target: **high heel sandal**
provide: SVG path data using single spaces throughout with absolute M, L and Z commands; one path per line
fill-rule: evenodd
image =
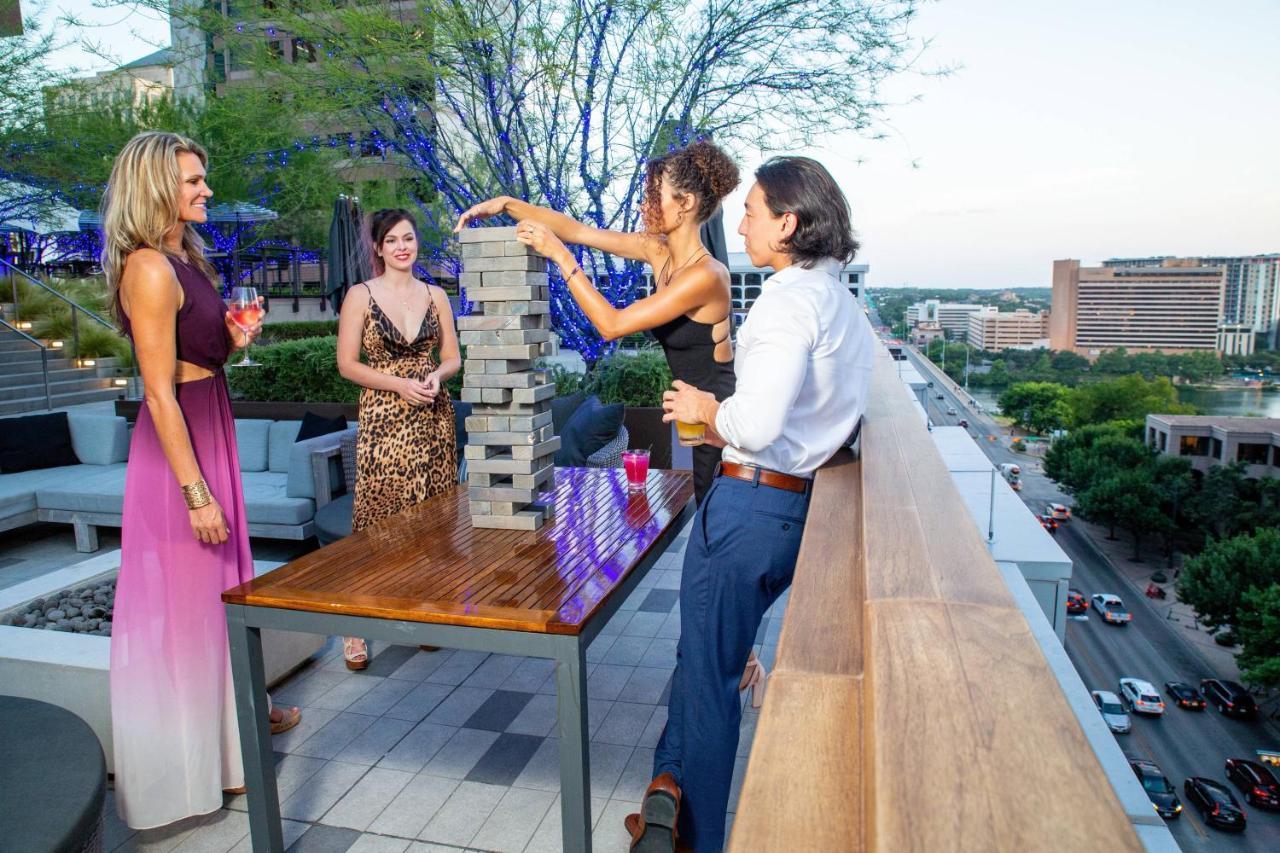
M 349 670 L 357 671 L 366 669 L 369 665 L 366 641 L 360 638 L 343 637 L 343 652 L 346 666 Z
M 761 708 L 763 702 L 767 676 L 767 672 L 761 660 L 757 657 L 753 657 L 748 660 L 739 688 L 740 692 L 749 688 L 751 689 L 751 708 L 756 709 Z

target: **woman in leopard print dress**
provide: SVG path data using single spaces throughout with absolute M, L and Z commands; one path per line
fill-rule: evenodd
M 344 299 L 340 315 L 337 358 L 340 374 L 363 387 L 360 400 L 353 530 L 360 530 L 457 485 L 457 469 L 454 410 L 443 384 L 462 367 L 451 308 L 443 289 L 415 280 L 412 269 L 418 254 L 416 223 L 408 210 L 379 210 L 369 219 L 376 277 L 351 289 Z M 367 646 L 361 638 L 344 638 L 344 653 L 349 669 L 363 669 L 368 666 Z M 359 361 L 362 349 L 368 363 Z

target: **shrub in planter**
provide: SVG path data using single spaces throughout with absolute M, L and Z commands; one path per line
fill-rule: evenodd
M 297 321 L 269 322 L 263 326 L 260 342 L 264 345 L 278 343 L 288 340 L 296 340 L 305 338 L 337 335 L 337 320 L 322 320 L 320 321 Z
M 234 396 L 239 399 L 275 402 L 358 402 L 360 387 L 339 375 L 336 362 L 336 336 L 308 338 L 252 348 L 252 356 L 263 366 L 228 370 L 227 377 Z
M 596 395 L 605 403 L 622 402 L 628 407 L 660 407 L 662 403 L 662 394 L 671 387 L 672 376 L 664 354 L 660 348 L 652 347 L 633 352 L 616 352 L 606 361 L 598 363 L 582 382 L 582 391 Z

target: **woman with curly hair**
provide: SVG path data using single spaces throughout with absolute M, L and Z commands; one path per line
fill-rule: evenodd
M 504 196 L 481 202 L 462 214 L 454 231 L 458 232 L 473 220 L 504 214 L 518 220 L 517 238 L 558 265 L 572 297 L 604 339 L 613 340 L 638 332 L 652 331 L 662 345 L 674 378 L 714 394 L 718 401 L 732 395 L 734 388 L 731 299 L 728 269 L 708 253 L 700 238 L 700 227 L 717 211 L 724 197 L 740 183 L 738 167 L 719 147 L 708 141 L 698 141 L 686 147 L 648 161 L 643 204 L 644 232 L 629 233 L 593 228 L 556 211 Z M 620 257 L 645 261 L 654 272 L 654 294 L 617 309 L 595 288 L 564 243 L 578 244 Z M 722 450 L 709 430 L 708 442 L 693 448 L 695 499 L 700 503 L 711 484 Z

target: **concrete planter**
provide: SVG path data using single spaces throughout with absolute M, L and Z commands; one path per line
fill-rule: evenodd
M 0 626 L 0 684 L 6 694 L 39 700 L 65 708 L 85 720 L 96 733 L 102 745 L 110 771 L 114 768 L 110 714 L 109 666 L 111 638 L 5 626 Z M 109 553 L 0 591 L 0 613 L 60 590 L 110 578 L 118 571 L 119 551 Z M 268 685 L 275 684 L 307 661 L 326 644 L 327 636 L 263 630 L 264 661 Z M 279 563 L 255 562 L 255 573 L 260 575 L 277 567 Z

